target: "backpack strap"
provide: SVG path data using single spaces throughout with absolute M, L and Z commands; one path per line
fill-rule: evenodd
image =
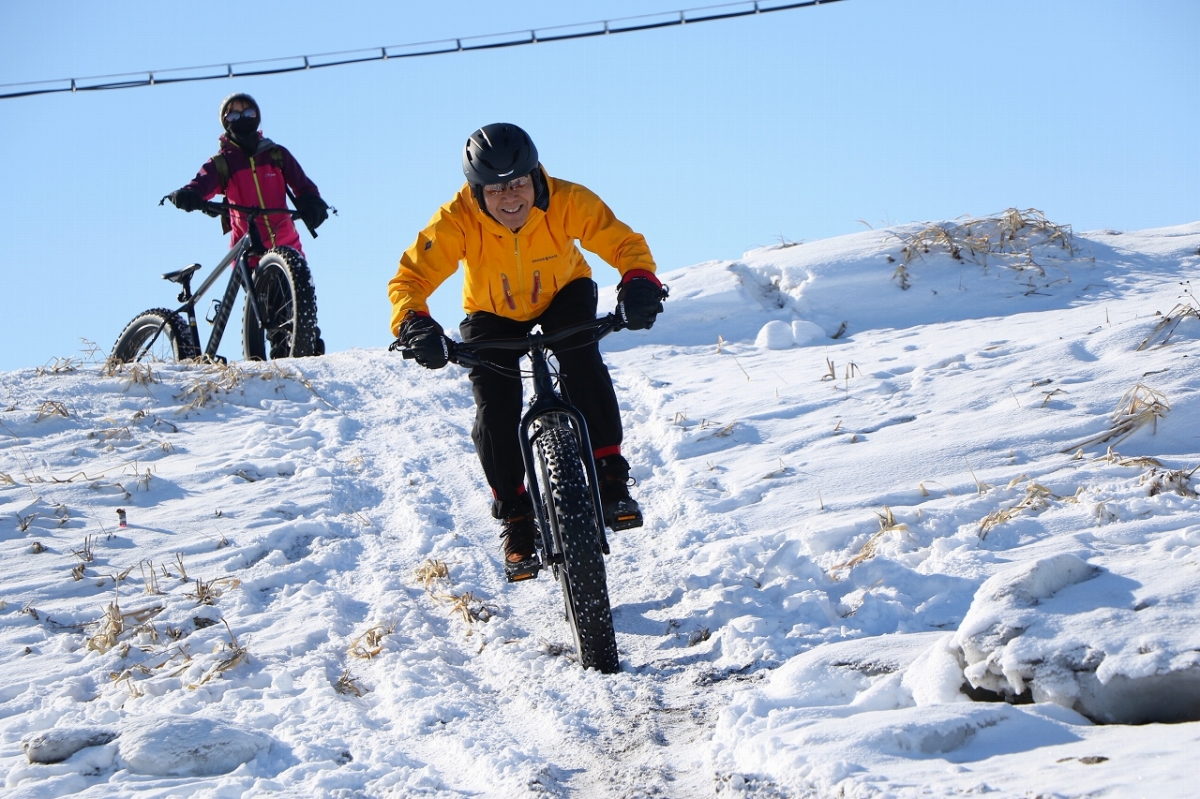
M 230 178 L 230 172 L 228 162 L 223 153 L 219 152 L 211 158 L 212 163 L 219 177 L 223 195 Z

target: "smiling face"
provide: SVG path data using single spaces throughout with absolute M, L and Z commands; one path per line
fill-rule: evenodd
M 535 198 L 534 182 L 530 181 L 522 188 L 513 188 L 506 186 L 505 190 L 497 194 L 492 194 L 484 191 L 484 199 L 487 210 L 494 218 L 514 232 L 520 229 L 526 222 L 532 209 Z

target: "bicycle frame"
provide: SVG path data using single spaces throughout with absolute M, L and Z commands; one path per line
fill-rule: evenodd
M 181 291 L 177 299 L 183 303 L 175 312 L 186 314 L 192 346 L 195 352 L 200 353 L 200 341 L 196 308 L 196 304 L 231 263 L 235 265 L 223 296 L 211 321 L 212 329 L 202 355 L 209 359 L 214 359 L 229 320 L 239 288 L 245 288 L 250 308 L 256 322 L 261 324 L 262 312 L 256 293 L 250 290 L 252 283 L 252 271 L 249 264 L 249 256 L 263 253 L 265 249 L 255 221 L 256 217 L 264 213 L 295 213 L 288 209 L 267 209 L 237 206 L 225 206 L 215 203 L 207 203 L 205 212 L 211 214 L 224 207 L 230 207 L 247 213 L 248 231 L 233 246 L 194 293 L 191 289 L 191 276 L 199 268 L 199 264 L 162 276 L 181 285 Z M 161 332 L 161 327 L 138 355 L 140 359 Z
M 614 313 L 604 317 L 585 321 L 551 333 L 531 332 L 523 339 L 488 340 L 465 343 L 451 342 L 449 360 L 461 366 L 490 366 L 491 362 L 479 356 L 478 351 L 490 349 L 525 350 L 530 358 L 534 393 L 521 419 L 519 440 L 526 472 L 527 482 L 549 564 L 556 569 L 562 561 L 562 554 L 552 536 L 537 475 L 537 461 L 534 454 L 534 443 L 540 433 L 537 429 L 538 423 L 550 417 L 560 417 L 552 423 L 563 427 L 563 417 L 578 440 L 592 497 L 597 531 L 602 551 L 607 556 L 610 552 L 601 507 L 601 501 L 593 451 L 584 418 L 580 412 L 561 397 L 555 389 L 553 375 L 547 362 L 546 347 L 580 333 L 591 332 L 593 337 L 586 344 L 594 343 L 622 326 Z M 405 350 L 404 357 L 412 356 Z

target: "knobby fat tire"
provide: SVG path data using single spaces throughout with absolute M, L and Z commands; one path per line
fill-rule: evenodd
M 114 346 L 110 358 L 114 362 L 127 363 L 133 360 L 152 337 L 157 336 L 170 351 L 170 357 L 177 361 L 184 361 L 198 356 L 191 342 L 187 324 L 176 311 L 160 308 L 144 311 L 132 320 L 121 333 Z M 156 357 L 165 361 L 166 350 L 152 348 L 147 352 L 146 357 Z
M 572 430 L 562 427 L 551 427 L 538 436 L 537 448 L 546 484 L 546 502 L 551 524 L 558 531 L 563 560 L 558 572 L 566 604 L 568 622 L 574 635 L 581 666 L 607 673 L 618 672 L 620 667 L 612 620 L 603 555 L 596 526 L 596 515 L 589 488 L 586 482 L 577 440 Z
M 277 247 L 263 255 L 254 271 L 254 289 L 264 314 L 264 324 L 261 328 L 255 323 L 254 314 L 247 296 L 243 319 L 243 351 L 247 360 L 262 360 L 289 357 L 303 357 L 323 354 L 324 346 L 317 323 L 317 309 L 315 291 L 309 268 L 299 252 L 289 247 Z

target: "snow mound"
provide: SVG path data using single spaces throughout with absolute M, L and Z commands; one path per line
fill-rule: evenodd
M 194 717 L 165 717 L 131 723 L 119 741 L 120 754 L 132 773 L 160 776 L 209 776 L 227 774 L 269 748 L 270 740 L 267 736 L 217 721 Z
M 1156 625 L 1152 605 L 1132 601 L 1133 581 L 1090 564 L 1070 552 L 1013 566 L 983 582 L 953 641 L 963 655 L 965 677 L 973 688 L 1000 695 L 1010 701 L 1051 702 L 1074 710 L 1100 723 L 1178 722 L 1200 719 L 1200 653 L 1194 648 L 1195 636 L 1170 636 L 1168 619 Z M 1091 616 L 1096 624 L 1079 623 Z
M 30 763 L 47 764 L 58 763 L 68 759 L 84 748 L 104 745 L 116 739 L 118 733 L 112 730 L 87 727 L 67 727 L 40 731 L 22 740 L 22 750 Z

